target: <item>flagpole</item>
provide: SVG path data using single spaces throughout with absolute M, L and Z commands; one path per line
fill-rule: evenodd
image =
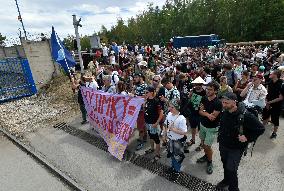
M 19 13 L 18 20 L 21 22 L 25 37 L 26 41 L 27 40 L 27 36 L 23 21 L 21 15 L 17 0 L 15 0 L 18 12 Z
M 84 73 L 84 69 L 83 62 L 82 58 L 81 51 L 80 39 L 78 31 L 78 26 L 82 27 L 81 23 L 80 25 L 81 17 L 77 22 L 76 15 L 72 15 L 73 17 L 73 26 L 74 24 L 76 38 L 78 50 L 79 60 L 80 61 L 81 73 Z

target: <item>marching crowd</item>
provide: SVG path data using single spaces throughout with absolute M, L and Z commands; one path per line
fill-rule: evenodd
M 102 51 L 97 51 L 92 61 L 85 64 L 85 69 L 89 72 L 82 74 L 80 80 L 72 80 L 74 89 L 84 86 L 111 93 L 145 98 L 145 102 L 139 113 L 137 121 L 137 127 L 139 131 L 139 138 L 137 142 L 137 150 L 143 149 L 149 136 L 151 147 L 145 153 L 154 153 L 154 161 L 161 159 L 160 150 L 161 146 L 166 146 L 168 152 L 167 157 L 171 158 L 172 166 L 168 171 L 174 180 L 178 177 L 182 164 L 189 147 L 195 145 L 198 132 L 201 144 L 196 147 L 195 151 L 204 152 L 204 156 L 198 159 L 196 163 L 206 163 L 206 173 L 213 174 L 213 152 L 212 145 L 216 138 L 219 144 L 219 149 L 224 170 L 224 178 L 216 187 L 223 188 L 228 186 L 230 191 L 239 190 L 237 172 L 242 155 L 247 153 L 248 144 L 253 144 L 264 131 L 266 123 L 271 122 L 274 126 L 270 139 L 276 139 L 284 94 L 283 76 L 284 66 L 284 56 L 276 45 L 270 47 L 254 46 L 230 46 L 220 47 L 176 49 L 170 46 L 161 49 L 150 46 L 129 45 L 119 46 L 113 43 L 109 46 L 103 45 Z M 78 90 L 78 100 L 83 119 L 82 124 L 87 123 L 86 112 L 81 92 Z

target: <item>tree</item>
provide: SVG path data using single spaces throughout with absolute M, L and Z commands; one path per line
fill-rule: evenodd
M 6 36 L 3 36 L 0 32 L 0 46 L 5 46 L 5 44 Z

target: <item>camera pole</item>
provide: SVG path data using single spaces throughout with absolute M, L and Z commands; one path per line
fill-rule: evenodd
M 81 52 L 80 37 L 79 38 L 78 28 L 79 26 L 82 27 L 81 23 L 80 25 L 81 19 L 81 17 L 78 21 L 76 18 L 76 15 L 75 14 L 71 16 L 73 16 L 73 26 L 74 24 L 76 38 L 78 50 L 79 60 L 80 61 L 81 73 L 84 73 L 84 68 Z

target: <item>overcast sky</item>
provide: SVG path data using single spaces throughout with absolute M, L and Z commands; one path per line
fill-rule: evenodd
M 154 5 L 162 6 L 166 0 L 88 0 L 18 0 L 26 31 L 32 34 L 37 33 L 50 33 L 52 24 L 59 36 L 63 37 L 69 34 L 74 34 L 74 29 L 72 23 L 72 14 L 76 14 L 77 18 L 81 17 L 83 27 L 78 30 L 82 34 L 91 34 L 95 31 L 99 32 L 101 25 L 105 25 L 108 28 L 115 24 L 118 17 L 126 19 L 136 15 L 146 8 L 148 3 L 153 1 Z M 0 0 L 0 32 L 8 38 L 17 36 L 18 30 L 22 26 L 18 20 L 18 14 L 15 2 L 15 0 Z

